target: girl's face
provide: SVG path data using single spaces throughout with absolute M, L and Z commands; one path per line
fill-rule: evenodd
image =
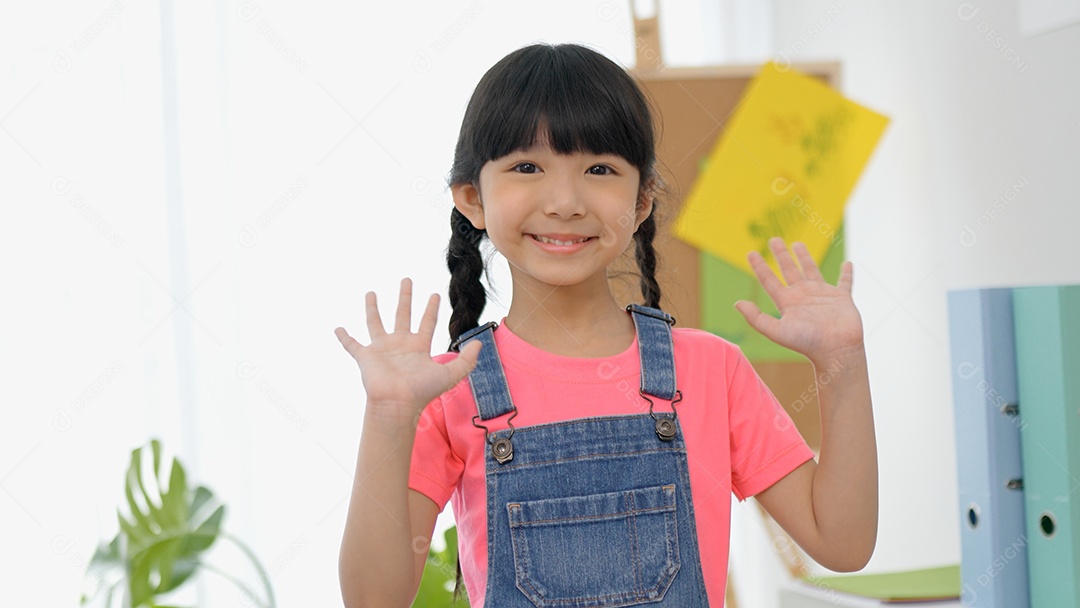
M 453 186 L 455 205 L 478 228 L 485 228 L 495 248 L 509 261 L 516 286 L 522 281 L 537 282 L 550 286 L 568 286 L 592 281 L 606 285 L 606 269 L 628 246 L 636 229 L 651 211 L 651 193 L 639 195 L 639 170 L 623 158 L 612 154 L 575 153 L 568 155 L 558 154 L 543 139 L 530 149 L 516 151 L 482 166 L 478 185 L 460 184 Z

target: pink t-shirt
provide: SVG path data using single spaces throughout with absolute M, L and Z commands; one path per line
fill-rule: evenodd
M 673 335 L 677 385 L 684 398 L 676 407 L 685 440 L 702 567 L 710 605 L 723 606 L 728 566 L 731 491 L 740 501 L 765 489 L 814 456 L 783 409 L 736 346 L 715 335 L 696 329 L 674 328 Z M 428 405 L 420 418 L 413 452 L 409 486 L 429 497 L 442 508 L 451 500 L 457 525 L 463 578 L 473 607 L 484 606 L 487 577 L 487 529 L 484 431 L 472 425 L 472 417 L 478 413 L 467 378 Z M 640 365 L 636 339 L 626 351 L 606 358 L 573 358 L 548 353 L 524 341 L 501 324 L 493 333 L 517 413 L 515 428 L 576 418 L 645 413 L 649 406 L 638 396 Z M 507 428 L 505 416 L 484 423 L 493 431 Z M 666 401 L 657 400 L 657 411 L 671 411 Z M 443 362 L 457 355 L 451 352 L 435 357 Z

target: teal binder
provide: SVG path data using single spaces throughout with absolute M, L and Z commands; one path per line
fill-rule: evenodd
M 1077 528 L 1080 523 L 1080 290 L 1079 286 L 1016 288 L 1013 295 L 1018 387 L 1024 422 L 1021 427 L 1021 440 L 1031 608 L 1080 608 L 1080 539 Z

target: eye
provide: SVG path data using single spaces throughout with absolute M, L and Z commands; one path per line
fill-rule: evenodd
M 524 162 L 518 164 L 513 167 L 513 171 L 521 173 L 530 174 L 536 173 L 537 169 L 538 169 L 535 164 L 528 162 Z
M 589 174 L 594 175 L 609 175 L 614 174 L 614 170 L 610 166 L 604 165 L 594 165 L 588 170 Z

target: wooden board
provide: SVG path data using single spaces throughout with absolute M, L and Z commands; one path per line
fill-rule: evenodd
M 707 158 L 722 135 L 724 125 L 738 105 L 747 86 L 759 69 L 760 65 L 739 65 L 685 68 L 660 67 L 632 71 L 653 107 L 657 129 L 659 170 L 668 187 L 668 193 L 657 210 L 659 225 L 656 246 L 660 262 L 657 275 L 663 296 L 661 306 L 677 319 L 677 326 L 701 328 L 701 292 L 699 251 L 672 236 L 670 227 L 695 179 L 703 159 Z M 771 363 L 754 361 L 755 368 L 792 416 L 808 444 L 815 450 L 820 447 L 820 429 L 816 392 L 808 401 L 802 397 L 814 380 L 810 362 Z M 613 285 L 616 296 L 622 304 L 641 301 L 634 260 L 628 255 L 617 265 Z M 793 68 L 820 79 L 837 89 L 840 84 L 840 67 L 837 62 L 794 64 Z

